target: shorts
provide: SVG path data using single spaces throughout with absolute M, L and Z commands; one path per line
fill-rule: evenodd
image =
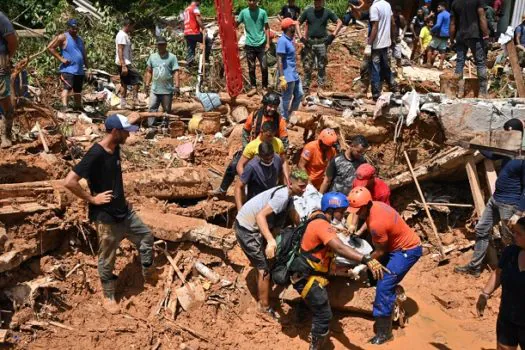
M 508 346 L 512 346 L 514 347 L 520 345 L 520 349 L 525 349 L 525 326 L 521 326 L 509 321 L 503 320 L 500 314 L 498 318 L 496 331 L 497 335 L 497 342 L 503 345 Z
M 119 64 L 118 67 L 118 71 L 120 76 L 121 84 L 126 85 L 134 86 L 142 83 L 142 77 L 131 65 L 127 65 L 128 72 L 126 76 L 122 76 L 122 68 Z
M 73 92 L 78 93 L 82 92 L 84 79 L 85 75 L 75 75 L 68 73 L 61 73 L 61 79 L 63 83 L 64 89 L 65 90 L 69 90 L 67 91 L 73 90 Z
M 269 271 L 269 264 L 266 258 L 265 254 L 266 242 L 262 236 L 262 234 L 258 232 L 254 232 L 250 231 L 243 227 L 236 221 L 234 225 L 234 228 L 236 235 L 237 240 L 240 246 L 251 263 L 257 270 L 265 271 Z
M 10 75 L 0 75 L 0 100 L 2 100 L 10 96 Z
M 448 46 L 448 38 L 445 38 L 433 37 L 429 45 L 431 49 L 437 50 L 441 53 L 445 53 Z

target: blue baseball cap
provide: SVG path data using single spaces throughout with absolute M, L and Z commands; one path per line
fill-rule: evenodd
M 433 1 L 431 0 L 424 0 L 425 4 L 431 3 Z
M 70 27 L 77 27 L 78 25 L 78 21 L 75 19 L 69 19 L 67 22 L 67 26 Z
M 129 132 L 134 132 L 138 131 L 139 127 L 135 125 L 131 125 L 129 122 L 127 117 L 120 114 L 113 114 L 108 117 L 105 121 L 105 126 L 107 131 L 110 131 L 114 129 L 121 130 L 125 130 Z

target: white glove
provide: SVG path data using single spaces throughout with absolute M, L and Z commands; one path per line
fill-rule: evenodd
M 511 227 L 517 224 L 517 222 L 521 217 L 522 216 L 517 213 L 515 214 L 509 219 L 508 224 Z
M 368 57 L 371 56 L 372 51 L 372 47 L 371 45 L 367 45 L 365 48 L 364 52 L 364 56 Z

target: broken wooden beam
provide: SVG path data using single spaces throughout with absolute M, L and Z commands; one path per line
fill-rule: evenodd
M 414 168 L 414 173 L 418 180 L 421 181 L 430 180 L 442 176 L 450 175 L 456 171 L 463 168 L 466 162 L 468 156 L 472 154 L 472 150 L 468 150 L 458 147 L 453 147 L 453 148 L 443 151 L 424 163 L 419 165 Z M 390 179 L 386 180 L 386 182 L 392 190 L 414 183 L 410 171 L 406 171 Z M 483 157 L 477 153 L 474 157 L 475 162 L 479 162 Z
M 485 201 L 483 197 L 483 194 L 481 190 L 480 181 L 478 176 L 476 164 L 474 158 L 471 156 L 467 156 L 466 163 L 465 167 L 467 174 L 476 211 L 480 218 L 485 208 Z
M 227 250 L 232 249 L 236 243 L 236 239 L 232 229 L 226 228 L 211 224 L 204 220 L 200 219 L 186 217 L 173 214 L 159 212 L 150 208 L 142 207 L 138 210 L 138 214 L 144 223 L 151 228 L 155 238 L 173 242 L 188 241 L 205 245 L 214 249 Z
M 513 73 L 514 79 L 515 80 L 518 94 L 518 97 L 525 97 L 525 85 L 523 80 L 522 69 L 519 64 L 518 56 L 515 44 L 514 45 L 514 40 L 511 40 L 505 45 L 508 53 L 509 59 Z
M 186 167 L 180 168 L 173 168 L 165 170 L 155 170 L 132 173 L 123 174 L 125 192 L 137 195 L 167 200 L 172 199 L 193 199 L 206 197 L 211 187 L 208 176 L 208 171 L 202 168 Z
M 320 118 L 320 129 L 331 128 L 339 132 L 342 137 L 346 139 L 355 135 L 362 135 L 366 137 L 368 141 L 375 143 L 381 143 L 390 137 L 387 128 L 379 125 L 370 125 L 356 119 L 348 119 L 325 115 Z

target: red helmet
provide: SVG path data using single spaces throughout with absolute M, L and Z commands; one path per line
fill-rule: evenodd
M 329 147 L 333 146 L 337 141 L 338 138 L 336 132 L 332 129 L 329 128 L 322 130 L 318 138 L 323 144 Z
M 368 203 L 372 201 L 372 197 L 370 191 L 365 187 L 356 187 L 351 190 L 348 196 L 349 206 L 348 211 L 352 213 L 356 213 L 364 206 L 368 205 Z

